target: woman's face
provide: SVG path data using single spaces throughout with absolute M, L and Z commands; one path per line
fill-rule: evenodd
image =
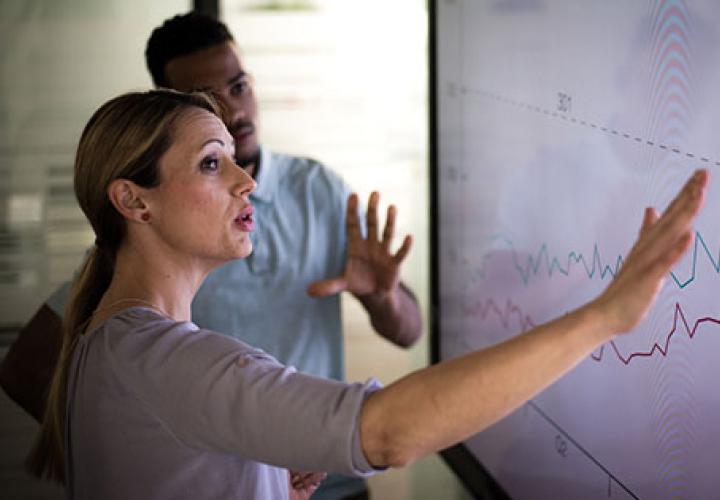
M 220 119 L 205 110 L 194 108 L 181 115 L 176 122 L 171 145 L 159 161 L 160 177 L 159 185 L 146 191 L 145 195 L 149 206 L 150 224 L 160 237 L 161 243 L 180 258 L 208 260 L 214 265 L 234 259 L 247 257 L 253 249 L 249 234 L 255 228 L 249 195 L 257 185 L 246 172 L 235 164 L 233 139 Z

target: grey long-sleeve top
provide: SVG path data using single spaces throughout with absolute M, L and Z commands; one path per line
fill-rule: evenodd
M 380 386 L 375 380 L 356 385 L 311 377 L 279 364 L 269 355 L 229 337 L 201 329 L 189 322 L 175 322 L 148 308 L 136 307 L 124 310 L 80 338 L 72 360 L 68 382 L 66 449 L 69 494 L 76 499 L 126 499 L 130 498 L 217 499 L 287 498 L 287 468 L 304 471 L 324 471 L 363 476 L 373 472 L 361 449 L 359 434 L 359 414 L 365 397 Z

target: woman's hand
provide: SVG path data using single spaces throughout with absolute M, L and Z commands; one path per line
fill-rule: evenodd
M 321 472 L 303 472 L 288 470 L 289 488 L 289 496 L 290 500 L 309 500 L 311 496 L 328 474 Z
M 692 243 L 694 235 L 692 223 L 702 205 L 709 176 L 706 170 L 697 170 L 660 217 L 654 208 L 646 208 L 639 237 L 625 260 L 621 270 L 600 297 L 589 306 L 600 310 L 600 316 L 608 321 L 612 333 L 619 333 L 631 330 L 644 318 L 672 268 Z

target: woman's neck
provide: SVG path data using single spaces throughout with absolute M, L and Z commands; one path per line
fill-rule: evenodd
M 111 316 L 130 307 L 148 307 L 177 321 L 189 321 L 191 317 L 191 304 L 196 292 L 210 270 L 198 264 L 192 265 L 184 258 L 179 258 L 154 252 L 141 252 L 129 245 L 125 245 L 118 250 L 112 281 L 100 301 L 88 329 L 103 322 Z

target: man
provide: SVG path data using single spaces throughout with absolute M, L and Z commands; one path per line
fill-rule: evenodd
M 210 274 L 193 303 L 193 319 L 198 325 L 236 337 L 277 357 L 280 361 L 317 376 L 341 379 L 344 371 L 339 291 L 353 292 L 368 312 L 373 326 L 378 333 L 399 346 L 410 346 L 420 337 L 421 319 L 414 296 L 399 281 L 400 264 L 411 246 L 408 237 L 394 256 L 390 251 L 395 216 L 394 207 L 388 210 L 388 221 L 382 236 L 378 238 L 377 193 L 370 197 L 367 214 L 367 238 L 348 241 L 345 220 L 346 210 L 357 210 L 357 199 L 337 175 L 313 160 L 282 155 L 259 146 L 257 134 L 257 104 L 250 79 L 242 65 L 234 40 L 226 26 L 214 19 L 192 13 L 171 18 L 151 34 L 146 51 L 147 64 L 156 85 L 183 91 L 202 90 L 213 92 L 225 108 L 227 126 L 235 141 L 237 162 L 253 176 L 259 186 L 251 197 L 259 225 L 253 237 L 254 253 L 247 259 L 231 263 Z M 68 290 L 67 284 L 50 297 L 21 333 L 0 368 L 0 383 L 7 392 L 38 420 L 42 417 L 45 392 L 58 350 L 62 309 Z M 330 476 L 312 498 L 367 498 L 363 481 Z

